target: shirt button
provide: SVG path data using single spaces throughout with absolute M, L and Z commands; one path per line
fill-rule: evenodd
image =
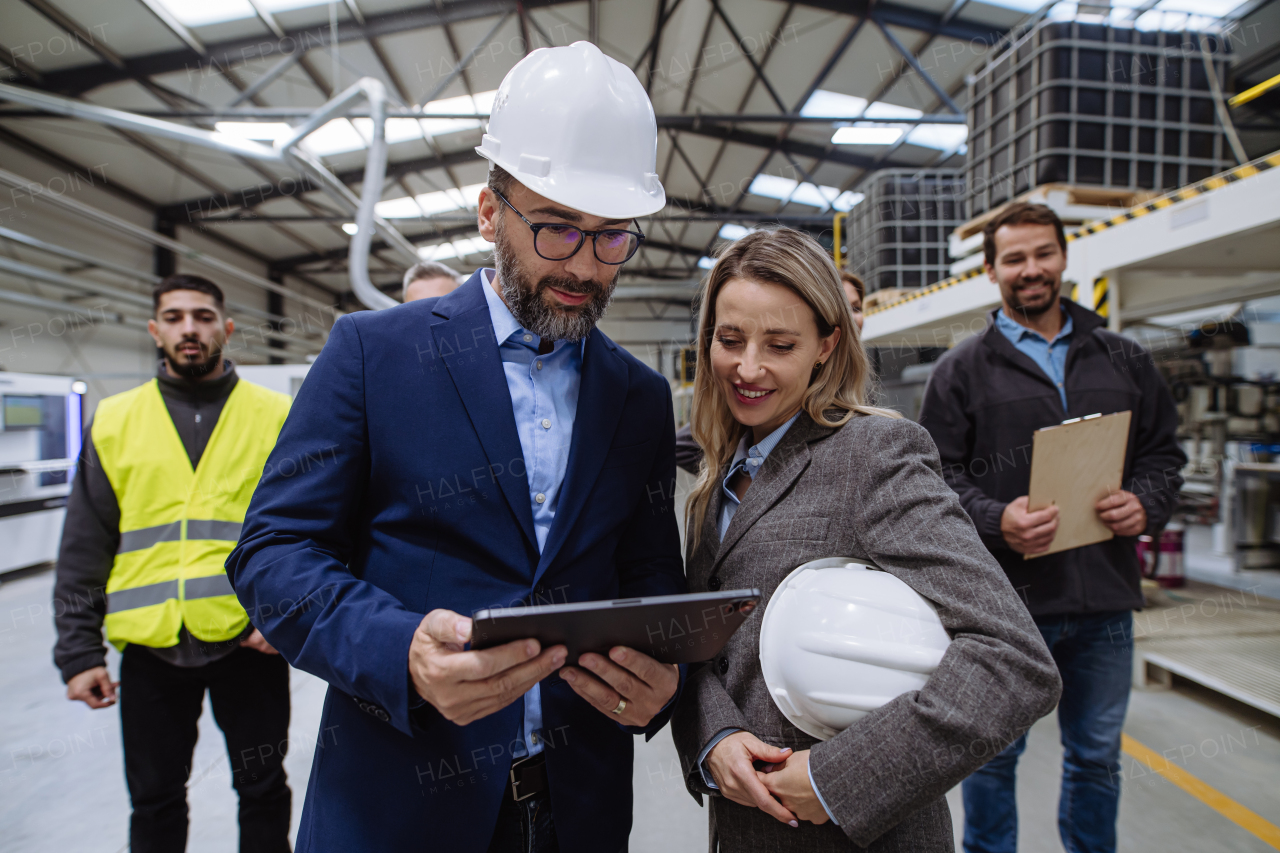
M 536 503 L 541 504 L 545 502 L 546 498 L 545 494 L 541 493 L 535 494 L 535 499 Z
M 718 576 L 713 576 L 708 579 L 707 586 L 710 591 L 717 591 L 721 588 L 722 582 Z
M 532 340 L 532 335 L 528 334 L 523 335 L 523 340 L 526 342 L 531 342 Z
M 548 419 L 543 419 L 541 422 L 541 426 L 545 429 L 549 429 L 551 426 L 551 421 Z
M 535 731 L 530 734 L 530 740 L 532 745 L 538 745 L 540 740 L 538 735 Z
M 718 663 L 718 668 L 719 672 L 723 675 L 728 673 L 729 668 L 729 664 L 726 657 L 721 657 Z
M 540 360 L 536 362 L 536 369 L 540 370 L 543 368 L 543 364 Z

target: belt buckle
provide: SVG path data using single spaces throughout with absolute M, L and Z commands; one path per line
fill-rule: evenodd
M 539 756 L 527 756 L 516 760 L 512 764 L 509 773 L 512 794 L 514 802 L 521 802 L 536 795 L 536 791 L 521 795 L 519 788 L 521 783 L 517 778 L 516 772 Z

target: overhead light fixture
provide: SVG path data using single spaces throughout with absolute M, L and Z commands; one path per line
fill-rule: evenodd
M 897 141 L 904 134 L 901 128 L 870 125 L 855 125 L 838 128 L 830 140 L 832 144 L 853 145 L 889 145 Z
M 711 269 L 715 264 L 715 259 L 707 256 L 701 256 L 697 262 L 697 266 L 702 269 Z
M 353 236 L 358 233 L 358 225 L 355 223 L 343 223 L 341 227 L 344 232 Z

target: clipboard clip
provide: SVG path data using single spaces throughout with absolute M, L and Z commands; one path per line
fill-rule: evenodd
M 1102 416 L 1100 412 L 1088 415 L 1069 419 L 1062 421 L 1060 425 L 1065 425 L 1091 419 L 1097 418 Z

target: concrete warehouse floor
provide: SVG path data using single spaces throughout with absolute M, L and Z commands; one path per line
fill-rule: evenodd
M 68 702 L 49 655 L 54 639 L 49 607 L 53 575 L 48 572 L 0 585 L 0 852 L 5 853 L 119 853 L 127 849 L 128 801 L 123 778 L 117 712 L 113 709 L 96 711 Z M 1131 738 L 1170 759 L 1171 763 L 1272 824 L 1280 824 L 1280 721 L 1189 685 L 1169 691 L 1133 693 L 1126 729 Z M 1277 849 L 1126 755 L 1120 825 L 1121 851 L 1209 850 L 1254 853 Z M 636 740 L 634 853 L 699 853 L 706 849 L 706 813 L 685 793 L 670 738 L 665 732 L 650 743 Z M 206 706 L 190 789 L 191 825 L 189 849 L 195 853 L 232 853 L 236 848 L 236 798 L 230 786 L 224 743 Z M 1035 725 L 1018 784 L 1021 813 L 1020 848 L 1025 853 L 1060 851 L 1055 818 L 1061 752 L 1052 716 Z M 318 679 L 295 670 L 293 677 L 292 749 L 286 764 L 294 791 L 294 827 L 299 819 L 325 687 Z M 959 837 L 962 815 L 957 789 L 949 795 Z

